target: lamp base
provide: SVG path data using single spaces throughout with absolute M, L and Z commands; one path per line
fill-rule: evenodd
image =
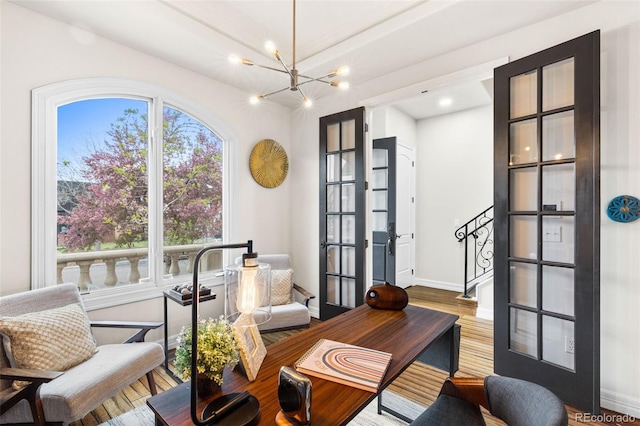
M 209 424 L 217 426 L 247 426 L 256 425 L 260 417 L 260 406 L 259 402 L 253 395 L 249 395 L 245 402 L 244 402 L 224 416 L 220 418 L 214 418 Z M 218 397 L 206 406 L 202 413 L 202 419 L 204 420 L 210 417 L 217 412 L 230 401 L 240 394 L 232 393 Z
M 302 423 L 294 419 L 288 417 L 281 411 L 279 411 L 276 416 L 275 421 L 276 419 L 276 425 L 279 426 L 304 426 L 310 424 L 308 423 Z

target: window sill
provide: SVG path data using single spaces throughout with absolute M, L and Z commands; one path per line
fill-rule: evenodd
M 173 287 L 173 284 L 158 286 L 151 283 L 141 283 L 141 284 L 117 287 L 88 292 L 82 294 L 84 306 L 87 311 L 99 310 L 162 297 L 163 292 Z M 201 277 L 200 283 L 212 288 L 218 288 L 217 292 L 222 296 L 224 293 L 224 281 L 221 273 L 207 277 Z

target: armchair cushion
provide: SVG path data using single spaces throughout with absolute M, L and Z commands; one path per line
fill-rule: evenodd
M 0 333 L 4 334 L 3 341 L 5 350 L 12 367 L 17 368 L 64 371 L 90 358 L 96 351 L 96 344 L 92 335 L 88 318 L 80 305 L 74 303 L 62 307 L 10 317 L 0 317 Z M 15 382 L 14 386 L 20 387 L 26 383 Z
M 271 278 L 272 282 L 271 289 L 271 300 L 272 306 L 284 305 L 291 303 L 291 299 L 293 284 L 292 278 L 293 270 L 290 268 L 288 269 L 279 270 L 275 269 L 271 271 Z
M 504 421 L 508 424 L 526 424 L 530 426 L 559 426 L 568 424 L 568 416 L 563 402 L 551 391 L 537 384 L 515 378 L 494 376 L 486 376 L 485 381 L 485 389 L 490 412 Z
M 272 306 L 272 318 L 265 323 L 258 325 L 258 329 L 262 332 L 267 331 L 288 329 L 302 327 L 309 327 L 310 319 L 309 309 L 304 305 L 298 302 L 294 302 L 282 305 Z

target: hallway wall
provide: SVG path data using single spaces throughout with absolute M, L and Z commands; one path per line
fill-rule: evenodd
M 493 204 L 493 117 L 491 105 L 439 116 L 418 121 L 417 165 L 417 195 L 416 256 L 419 261 L 416 266 L 416 282 L 423 285 L 460 291 L 464 282 L 464 244 L 458 242 L 454 235 L 456 229 Z

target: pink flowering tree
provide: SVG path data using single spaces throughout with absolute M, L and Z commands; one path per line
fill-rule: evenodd
M 131 247 L 138 243 L 146 243 L 148 236 L 148 170 L 147 117 L 134 109 L 127 109 L 107 133 L 108 137 L 101 146 L 82 158 L 84 165 L 80 169 L 81 180 L 89 183 L 81 185 L 58 185 L 58 200 L 73 199 L 74 203 L 66 203 L 67 211 L 58 216 L 58 223 L 66 226 L 65 243 L 67 250 L 85 250 L 102 241 L 115 241 L 116 247 Z M 222 161 L 221 142 L 214 134 L 202 125 L 180 112 L 166 107 L 163 112 L 163 150 L 164 154 L 163 203 L 164 239 L 166 245 L 191 243 L 221 233 L 221 173 Z M 70 196 L 68 187 L 77 191 L 80 186 L 83 190 Z

